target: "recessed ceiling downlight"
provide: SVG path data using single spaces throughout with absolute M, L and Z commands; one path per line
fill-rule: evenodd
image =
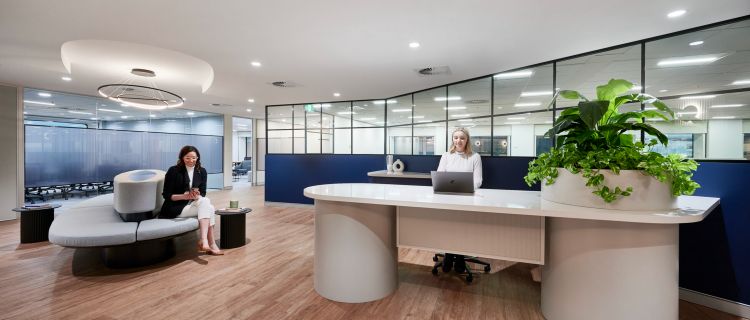
M 412 48 L 418 48 L 420 47 L 420 43 L 418 42 L 411 42 L 410 44 L 409 42 L 409 47 Z
M 684 10 L 675 10 L 677 11 L 673 11 L 669 13 L 668 13 L 667 17 L 670 18 L 675 18 L 679 17 L 683 15 L 688 11 Z

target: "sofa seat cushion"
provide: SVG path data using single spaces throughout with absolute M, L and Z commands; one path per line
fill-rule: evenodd
M 82 207 L 72 208 L 55 218 L 49 230 L 49 239 L 51 243 L 68 247 L 97 247 L 110 246 L 134 243 L 136 240 L 136 234 L 138 223 L 134 222 L 123 222 L 114 210 L 111 204 L 107 206 L 102 206 Z
M 112 207 L 113 201 L 113 196 L 115 195 L 111 194 L 106 194 L 97 196 L 93 198 L 87 199 L 71 206 L 69 209 L 89 207 L 98 207 L 107 206 Z
M 140 241 L 156 239 L 174 236 L 190 231 L 198 229 L 198 220 L 195 218 L 176 218 L 172 219 L 153 219 L 141 221 L 137 231 L 137 240 Z

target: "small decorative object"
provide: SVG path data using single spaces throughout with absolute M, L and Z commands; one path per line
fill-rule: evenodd
M 231 200 L 230 203 L 230 208 L 238 208 L 239 206 L 239 201 L 237 200 Z
M 388 173 L 392 173 L 393 171 L 393 155 L 388 155 L 386 156 L 387 166 L 387 171 Z
M 392 167 L 393 171 L 397 174 L 403 174 L 405 167 L 404 163 L 399 159 L 397 159 L 394 163 L 393 161 Z
M 542 183 L 542 198 L 549 201 L 573 205 L 620 210 L 661 210 L 673 208 L 676 203 L 676 196 L 692 194 L 700 185 L 692 180 L 692 176 L 698 165 L 695 161 L 678 154 L 661 155 L 651 149 L 659 143 L 665 145 L 669 142 L 667 136 L 644 120 L 654 119 L 669 120 L 674 117 L 673 111 L 654 96 L 643 93 L 628 93 L 634 85 L 626 80 L 612 79 L 606 84 L 596 88 L 597 100 L 589 100 L 577 91 L 563 90 L 556 93 L 552 102 L 559 97 L 579 101 L 577 105 L 563 110 L 545 136 L 557 135 L 556 146 L 531 161 L 525 181 L 530 186 L 538 182 Z M 621 112 L 620 107 L 629 104 L 651 104 L 655 109 Z M 631 133 L 644 133 L 655 138 L 645 143 Z

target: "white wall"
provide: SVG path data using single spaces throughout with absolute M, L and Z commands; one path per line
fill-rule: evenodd
M 743 127 L 742 120 L 711 120 L 708 125 L 707 144 L 707 156 L 711 159 L 743 159 Z
M 511 141 L 510 145 L 511 149 L 509 153 L 512 156 L 535 156 L 535 144 L 534 125 L 511 125 Z
M 21 94 L 19 88 L 10 86 L 4 86 L 0 85 L 0 110 L 5 111 L 0 114 L 0 150 L 3 150 L 0 156 L 0 160 L 3 164 L 0 168 L 0 185 L 2 185 L 4 191 L 0 193 L 0 220 L 11 220 L 16 218 L 16 213 L 10 210 L 20 205 L 19 199 L 23 193 L 23 184 L 19 182 L 18 172 L 23 172 L 23 160 L 22 155 L 19 159 L 19 150 L 23 150 L 23 145 L 24 141 L 22 131 L 22 109 L 18 98 Z

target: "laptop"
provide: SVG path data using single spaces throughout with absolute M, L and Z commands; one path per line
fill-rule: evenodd
M 432 185 L 435 193 L 453 193 L 472 194 L 474 193 L 473 172 L 458 172 L 436 171 L 431 171 Z

